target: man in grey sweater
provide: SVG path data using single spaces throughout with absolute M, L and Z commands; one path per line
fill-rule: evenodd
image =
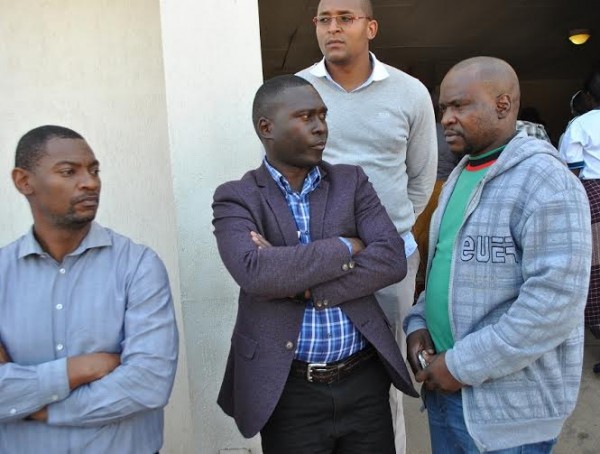
M 317 39 L 324 58 L 318 63 L 298 73 L 313 84 L 328 107 L 329 139 L 323 157 L 329 162 L 360 165 L 368 176 L 398 231 L 403 236 L 408 264 L 407 276 L 403 281 L 376 293 L 376 297 L 394 327 L 397 340 L 403 352 L 406 353 L 404 335 L 401 328 L 402 320 L 414 302 L 415 278 L 419 263 L 417 246 L 411 231 L 416 218 L 425 207 L 432 191 L 436 176 L 437 152 L 434 115 L 428 91 L 418 80 L 395 68 L 379 62 L 369 50 L 369 43 L 376 36 L 378 25 L 374 18 L 370 0 L 322 0 L 319 4 L 315 21 Z M 400 454 L 405 452 L 405 433 L 401 394 L 391 390 L 392 413 L 395 420 L 396 452 Z
M 557 152 L 548 142 L 515 131 L 520 95 L 517 75 L 507 62 L 489 57 L 477 57 L 459 63 L 448 72 L 441 85 L 440 106 L 446 139 L 452 151 L 466 155 L 447 180 L 432 219 L 426 289 L 405 321 L 408 346 L 408 359 L 418 381 L 424 383 L 424 398 L 428 413 L 433 453 L 551 453 L 566 417 L 574 410 L 581 376 L 583 345 L 583 311 L 586 299 L 591 257 L 590 212 L 583 187 L 561 162 Z

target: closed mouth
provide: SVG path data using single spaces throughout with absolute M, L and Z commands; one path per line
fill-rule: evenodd
M 84 204 L 89 206 L 93 205 L 97 205 L 99 202 L 99 196 L 95 195 L 96 196 L 84 196 L 76 198 L 73 202 L 73 204 Z
M 453 131 L 446 131 L 444 134 L 446 139 L 452 138 L 459 137 L 462 135 L 458 133 Z

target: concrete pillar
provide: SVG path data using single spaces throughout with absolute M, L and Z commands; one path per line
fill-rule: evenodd
M 13 187 L 10 178 L 16 143 L 23 133 L 42 124 L 56 124 L 72 128 L 85 136 L 101 163 L 103 186 L 99 222 L 155 249 L 165 263 L 170 275 L 182 339 L 180 365 L 174 390 L 166 414 L 166 443 L 162 453 L 193 453 L 190 404 L 179 287 L 176 216 L 171 173 L 161 39 L 159 2 L 155 0 L 112 0 L 90 1 L 68 0 L 0 0 L 0 170 L 0 245 L 5 245 L 25 232 L 32 223 L 27 202 Z M 221 367 L 223 359 L 219 358 L 215 368 Z
M 174 187 L 182 302 L 187 350 L 194 429 L 194 453 L 205 454 L 221 452 L 231 453 L 260 452 L 258 440 L 243 440 L 231 420 L 215 404 L 224 368 L 237 306 L 237 287 L 224 268 L 218 256 L 211 226 L 212 213 L 211 208 L 212 195 L 217 185 L 228 180 L 241 177 L 244 171 L 259 166 L 262 154 L 260 144 L 252 128 L 251 115 L 252 98 L 262 79 L 258 6 L 255 0 L 160 0 L 169 138 Z

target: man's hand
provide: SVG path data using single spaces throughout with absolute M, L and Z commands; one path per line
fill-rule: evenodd
M 251 238 L 255 245 L 260 249 L 272 247 L 271 243 L 268 242 L 263 236 L 256 232 L 252 231 L 250 232 Z M 296 299 L 302 299 L 307 300 L 311 298 L 311 293 L 310 289 L 304 291 L 302 296 L 298 295 L 294 296 L 290 296 L 289 298 Z
M 357 237 L 345 237 L 345 239 L 349 241 L 351 243 L 352 247 L 352 256 L 353 256 L 364 250 L 366 246 L 365 246 L 364 242 L 359 238 Z
M 452 393 L 461 389 L 463 385 L 452 376 L 447 367 L 445 360 L 445 352 L 438 355 L 430 355 L 426 352 L 424 352 L 425 359 L 428 363 L 428 366 L 417 373 L 415 378 L 419 382 L 423 382 L 424 387 L 429 390 L 447 393 Z
M 12 362 L 11 358 L 10 357 L 6 351 L 3 345 L 0 342 L 0 365 Z
M 419 352 L 423 351 L 431 355 L 435 355 L 435 350 L 433 342 L 429 332 L 427 329 L 421 329 L 415 331 L 408 336 L 406 341 L 407 343 L 407 359 L 416 378 L 418 372 L 422 369 L 418 357 Z
M 41 409 L 25 418 L 27 420 L 32 420 L 40 422 L 46 422 L 48 417 L 47 408 L 48 407 L 46 407 L 41 408 Z
M 250 232 L 251 238 L 252 240 L 259 249 L 272 247 L 271 243 L 268 242 L 263 236 L 256 232 L 252 231 Z
M 72 390 L 80 386 L 97 380 L 105 376 L 111 372 L 121 364 L 120 358 L 120 354 L 104 353 L 93 353 L 84 355 L 71 357 L 67 358 L 67 369 L 70 389 Z

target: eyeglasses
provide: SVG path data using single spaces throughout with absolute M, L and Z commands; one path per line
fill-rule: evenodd
M 355 20 L 362 19 L 372 20 L 372 18 L 367 16 L 338 15 L 336 16 L 317 16 L 313 18 L 313 23 L 318 27 L 329 27 L 334 18 L 336 23 L 340 28 L 346 27 L 350 27 Z

